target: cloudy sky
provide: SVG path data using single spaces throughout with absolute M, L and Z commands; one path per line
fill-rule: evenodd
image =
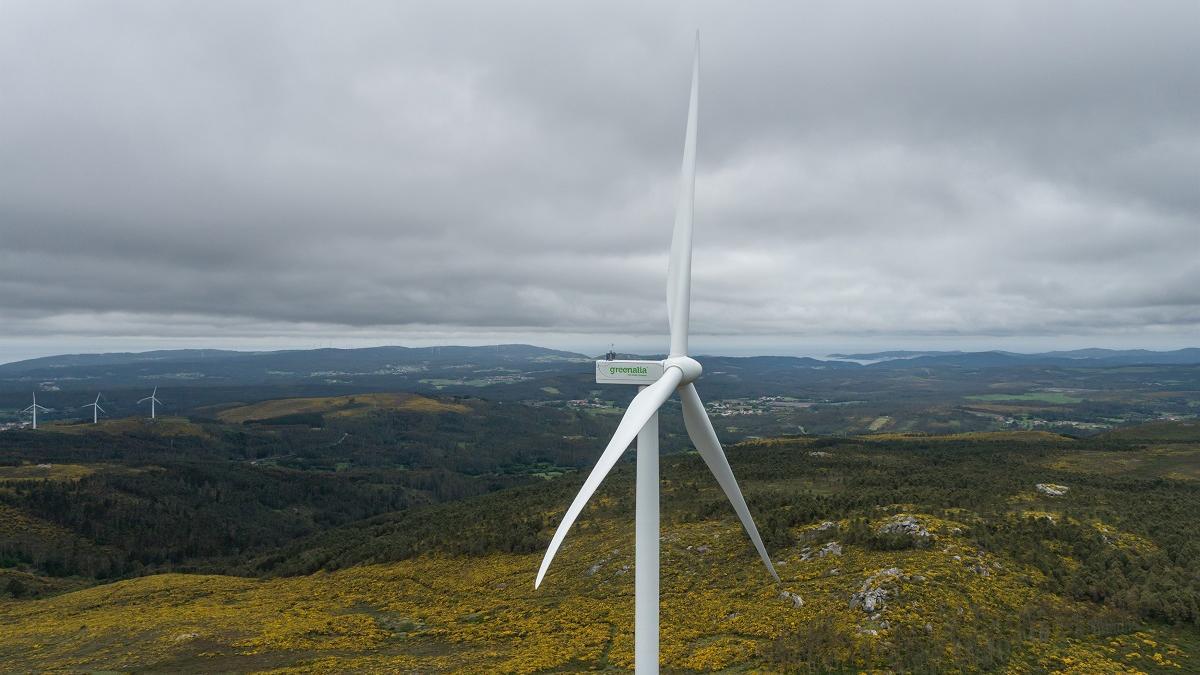
M 341 2 L 7 2 L 0 3 L 0 361 L 47 353 L 186 346 L 258 348 L 521 341 L 599 353 L 612 341 L 632 350 L 665 348 L 665 276 L 695 29 L 702 33 L 701 105 L 692 326 L 694 347 L 707 352 L 809 353 L 879 347 L 1042 348 L 1088 346 L 1174 347 L 1200 344 L 1200 4 L 1193 2 L 803 3 Z

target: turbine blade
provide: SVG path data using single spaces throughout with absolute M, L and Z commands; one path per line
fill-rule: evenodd
M 102 407 L 97 404 L 95 404 L 96 408 L 101 412 L 105 412 L 106 414 L 106 410 Z
M 671 336 L 670 356 L 687 356 L 690 307 L 690 291 L 697 134 L 699 59 L 699 40 L 697 32 L 688 118 L 686 129 L 679 192 L 674 224 L 668 273 L 667 294 L 668 314 Z
M 746 532 L 750 538 L 771 575 L 778 582 L 779 578 L 762 541 L 734 475 L 708 416 L 693 384 L 689 384 L 679 388 L 685 425 L 689 436 L 735 510 Z
M 150 400 L 150 397 L 146 397 L 137 401 L 139 404 L 146 401 Z
M 670 396 L 683 377 L 679 368 L 669 368 L 659 380 L 645 388 L 634 398 L 593 470 L 576 496 L 559 525 L 546 552 L 535 581 L 535 589 L 539 587 L 550 564 L 568 531 L 590 498 L 627 448 L 650 418 Z

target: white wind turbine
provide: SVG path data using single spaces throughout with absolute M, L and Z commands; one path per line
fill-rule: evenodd
M 98 393 L 96 398 L 93 403 L 84 405 L 83 408 L 89 407 L 93 407 L 93 424 L 98 424 L 98 412 L 107 412 L 99 405 L 99 401 L 101 397 L 101 393 Z
M 49 409 L 37 404 L 36 399 L 36 391 L 33 392 L 32 405 L 29 407 L 21 411 L 22 413 L 27 412 L 32 412 L 32 429 L 36 430 L 38 421 L 38 410 L 48 411 Z
M 161 404 L 162 402 L 156 398 L 157 385 L 152 392 L 151 396 L 140 399 L 137 403 L 139 404 L 146 401 L 151 401 L 151 419 L 155 419 L 156 415 L 156 409 L 155 404 Z
M 702 374 L 701 365 L 687 355 L 690 294 L 699 66 L 697 39 L 682 165 L 681 184 L 675 219 L 667 281 L 667 300 L 670 331 L 670 354 L 664 361 L 626 361 L 604 360 L 597 362 L 597 382 L 643 385 L 625 413 L 615 433 L 558 526 L 538 571 L 535 588 L 539 585 L 567 533 L 592 495 L 636 436 L 637 446 L 635 526 L 635 669 L 637 673 L 657 673 L 659 665 L 659 479 L 658 410 L 675 391 L 679 392 L 687 433 L 734 508 L 744 528 L 773 579 L 779 579 L 693 382 Z

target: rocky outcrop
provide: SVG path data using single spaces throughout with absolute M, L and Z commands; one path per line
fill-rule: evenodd
M 1049 483 L 1039 483 L 1035 486 L 1038 492 L 1044 495 L 1054 497 L 1060 497 L 1065 495 L 1069 489 L 1067 486 Z
M 825 544 L 816 554 L 820 557 L 824 557 L 828 555 L 842 556 L 843 550 L 842 546 L 838 542 L 834 541 Z
M 918 520 L 912 516 L 904 514 L 899 514 L 883 524 L 877 531 L 878 534 L 889 535 L 907 535 L 917 538 L 926 539 L 931 536 L 925 526 Z
M 843 552 L 843 546 L 839 543 L 835 541 L 824 544 L 821 548 L 814 551 L 812 547 L 805 547 L 800 550 L 800 557 L 801 561 L 808 561 L 817 558 L 822 558 L 831 555 L 841 556 Z
M 793 608 L 799 608 L 803 606 L 804 602 L 800 595 L 786 591 L 781 591 L 778 597 L 783 600 L 791 602 Z
M 850 609 L 861 608 L 866 614 L 873 614 L 882 609 L 888 599 L 895 596 L 899 583 L 904 577 L 902 570 L 894 567 L 881 570 L 866 579 L 858 592 L 852 594 L 850 598 Z

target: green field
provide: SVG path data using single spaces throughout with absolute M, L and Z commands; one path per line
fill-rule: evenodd
M 1028 392 L 1020 394 L 994 394 L 972 395 L 964 397 L 970 400 L 989 401 L 1025 401 L 1047 403 L 1061 405 L 1079 403 L 1085 399 L 1066 395 L 1059 392 Z

